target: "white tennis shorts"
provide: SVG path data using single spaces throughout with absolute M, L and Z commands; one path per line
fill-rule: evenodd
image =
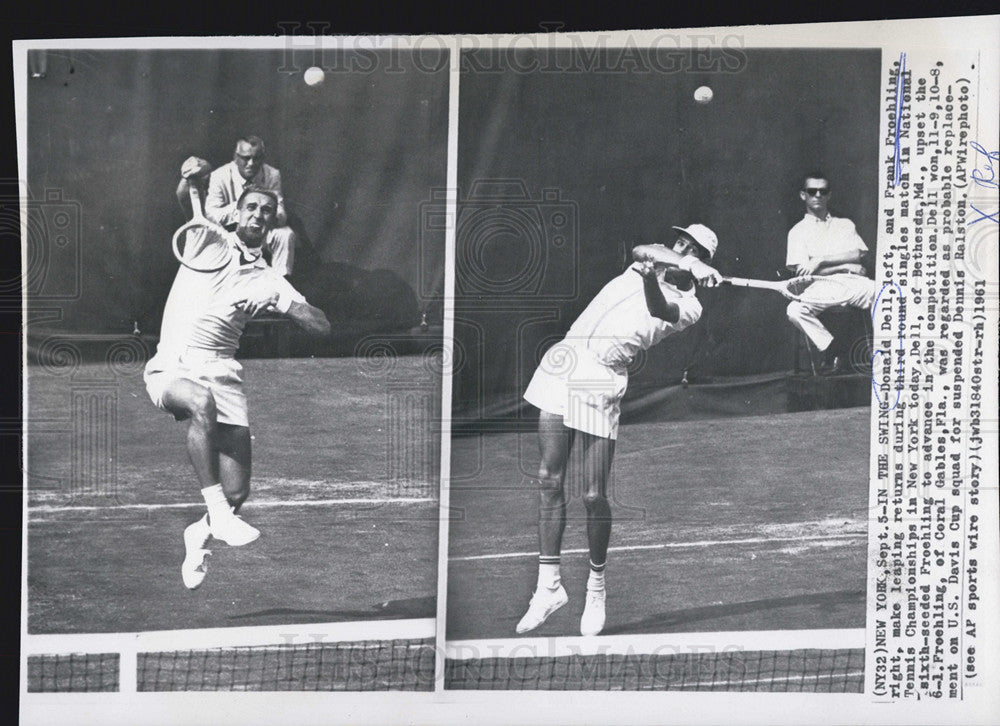
M 526 390 L 524 396 L 525 400 L 543 411 L 562 416 L 566 426 L 603 438 L 617 439 L 620 405 L 627 388 L 628 376 L 625 370 L 612 368 L 599 361 L 588 349 L 562 341 L 547 351 Z
M 203 351 L 189 348 L 178 358 L 159 353 L 149 360 L 144 371 L 144 379 L 148 393 L 154 405 L 163 410 L 167 410 L 162 402 L 165 388 L 178 379 L 185 379 L 204 386 L 210 390 L 215 400 L 217 412 L 217 422 L 244 427 L 249 426 L 246 396 L 243 391 L 242 365 L 232 357 L 221 357 L 210 351 Z

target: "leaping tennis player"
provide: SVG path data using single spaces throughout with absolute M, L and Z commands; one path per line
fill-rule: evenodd
M 191 589 L 199 587 L 206 575 L 207 542 L 211 536 L 233 546 L 243 546 L 258 539 L 260 532 L 237 515 L 250 492 L 251 442 L 241 365 L 234 358 L 246 322 L 265 309 L 287 316 L 310 334 L 328 335 L 331 327 L 324 313 L 312 305 L 261 257 L 261 246 L 276 220 L 277 200 L 273 192 L 251 187 L 239 197 L 237 226 L 234 232 L 203 226 L 188 230 L 184 253 L 189 260 L 210 259 L 212 265 L 183 265 L 179 268 L 166 301 L 157 351 L 147 364 L 144 375 L 147 390 L 155 405 L 182 420 L 189 420 L 187 447 L 208 512 L 184 530 L 185 556 L 181 571 L 184 584 Z M 190 197 L 203 203 L 210 166 L 194 156 L 185 162 L 177 195 L 183 206 L 193 183 L 199 195 Z M 185 208 L 194 213 L 189 201 Z
M 527 611 L 516 627 L 518 634 L 534 630 L 569 600 L 560 578 L 560 550 L 566 519 L 564 480 L 571 447 L 582 449 L 584 502 L 586 508 L 590 566 L 585 607 L 580 624 L 581 635 L 597 635 L 605 624 L 605 570 L 612 518 L 606 490 L 617 436 L 620 404 L 627 387 L 627 368 L 639 352 L 698 322 L 703 309 L 695 295 L 694 281 L 709 287 L 721 283 L 721 274 L 708 264 L 718 247 L 717 235 L 704 225 L 693 224 L 686 228 L 672 227 L 679 234 L 671 249 L 659 244 L 638 246 L 633 251 L 634 264 L 605 286 L 572 325 L 564 339 L 547 351 L 523 397 L 540 410 L 538 426 L 541 460 L 535 485 L 539 491 L 539 567 L 537 585 Z

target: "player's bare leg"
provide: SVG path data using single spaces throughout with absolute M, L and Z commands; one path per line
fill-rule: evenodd
M 190 380 L 179 379 L 170 383 L 163 392 L 163 406 L 181 420 L 190 419 L 187 435 L 187 451 L 202 488 L 209 487 L 219 482 L 218 458 L 215 438 L 217 433 L 217 416 L 215 400 L 209 389 Z
M 539 420 L 539 439 L 541 458 L 538 475 L 534 483 L 539 489 L 539 570 L 536 588 L 527 612 L 515 628 L 518 633 L 528 632 L 538 627 L 554 612 L 569 600 L 561 583 L 559 562 L 562 538 L 566 520 L 566 506 L 564 488 L 565 473 L 575 431 L 564 425 L 561 416 L 541 410 Z
M 227 499 L 233 510 L 237 513 L 250 492 L 251 468 L 252 455 L 250 431 L 248 427 L 218 424 L 218 454 L 220 481 Z
M 219 444 L 221 436 L 228 441 L 231 436 L 219 430 L 234 428 L 218 422 L 214 396 L 208 388 L 187 379 L 179 379 L 170 383 L 163 392 L 163 406 L 180 420 L 189 419 L 187 438 L 187 450 L 201 487 L 208 513 L 187 527 L 184 532 L 185 558 L 181 568 L 183 582 L 191 590 L 201 585 L 207 573 L 206 557 L 211 553 L 205 547 L 212 532 L 211 522 L 216 522 L 220 532 L 226 536 L 221 538 L 231 544 L 244 544 L 256 538 L 260 534 L 234 516 L 221 481 Z M 242 531 L 239 525 L 252 531 Z M 248 492 L 248 473 L 246 491 Z
M 251 471 L 251 441 L 248 427 L 219 423 L 217 435 L 217 450 L 221 489 L 231 514 L 217 521 L 210 511 L 211 535 L 231 545 L 238 546 L 250 543 L 259 537 L 260 532 L 245 522 L 235 514 L 249 495 Z
M 577 445 L 582 451 L 582 464 L 584 484 L 584 501 L 587 512 L 587 530 L 590 559 L 590 572 L 587 587 L 587 599 L 581 621 L 581 635 L 596 635 L 603 629 L 605 621 L 605 585 L 604 574 L 612 522 L 611 508 L 607 498 L 607 488 L 616 441 L 581 433 L 580 440 Z
M 164 406 L 179 419 L 190 419 L 187 435 L 187 450 L 204 494 L 219 486 L 219 461 L 216 442 L 218 431 L 217 415 L 214 397 L 209 389 L 186 379 L 179 379 L 171 383 L 164 392 L 163 399 Z M 207 514 L 187 527 L 184 532 L 185 556 L 181 569 L 182 578 L 186 588 L 195 589 L 201 585 L 207 573 L 207 558 L 210 553 L 206 548 L 210 533 Z
M 574 440 L 575 430 L 564 426 L 562 416 L 542 411 L 539 418 L 539 441 L 541 458 L 536 482 L 539 488 L 539 551 L 542 556 L 559 558 L 561 548 L 561 544 L 566 522 L 566 506 L 564 490 L 564 482 L 570 450 Z

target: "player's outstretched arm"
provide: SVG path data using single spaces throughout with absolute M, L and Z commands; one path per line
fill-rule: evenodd
M 651 316 L 672 324 L 677 323 L 680 317 L 679 307 L 675 304 L 667 301 L 659 284 L 653 263 L 646 261 L 638 269 L 643 279 L 644 294 L 648 312 Z
M 185 160 L 181 168 L 181 178 L 175 191 L 176 197 L 187 218 L 193 218 L 193 213 L 189 193 L 190 184 L 195 183 L 198 187 L 203 204 L 206 196 L 208 178 L 211 171 L 211 165 L 206 161 L 198 157 L 192 156 Z
M 639 262 L 649 262 L 655 264 L 670 266 L 679 267 L 682 256 L 663 245 L 654 244 L 652 245 L 640 245 L 633 248 L 632 253 L 633 259 Z
M 285 314 L 299 325 L 304 331 L 317 336 L 328 336 L 331 331 L 331 326 L 324 312 L 306 302 L 292 302 L 288 310 Z
M 662 245 L 640 245 L 633 249 L 633 257 L 636 261 L 645 262 L 672 267 L 677 267 L 689 271 L 702 286 L 716 286 L 722 281 L 722 275 L 714 268 L 691 255 L 681 255 Z

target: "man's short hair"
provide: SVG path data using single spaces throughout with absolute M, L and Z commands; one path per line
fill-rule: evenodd
M 826 174 L 821 170 L 814 170 L 802 176 L 801 183 L 801 187 L 803 191 L 806 187 L 806 181 L 809 179 L 821 179 L 827 182 L 828 188 L 830 185 L 830 181 Z
M 244 199 L 248 194 L 255 193 L 265 195 L 271 199 L 277 209 L 278 203 L 277 195 L 273 191 L 254 185 L 248 185 L 242 192 L 237 201 L 237 209 L 242 209 Z
M 247 135 L 239 138 L 236 143 L 237 147 L 242 142 L 260 150 L 262 154 L 266 153 L 264 142 L 258 135 Z

